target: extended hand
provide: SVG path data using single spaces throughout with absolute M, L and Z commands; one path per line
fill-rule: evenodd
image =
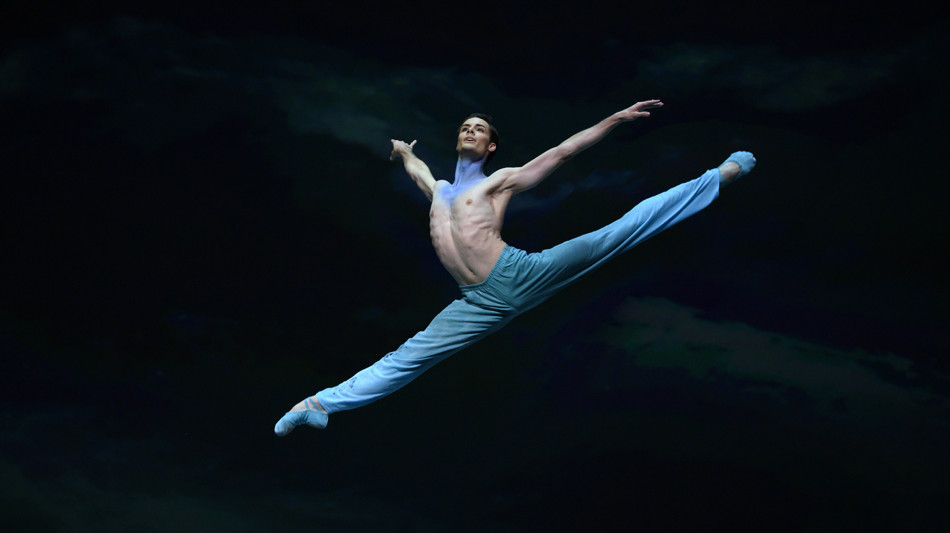
M 403 141 L 399 140 L 391 139 L 393 145 L 393 149 L 389 160 L 393 160 L 398 157 L 404 157 L 404 155 L 408 153 L 411 154 L 413 148 L 417 141 L 415 140 L 408 144 Z
M 659 100 L 648 100 L 646 101 L 638 102 L 632 106 L 618 113 L 621 119 L 626 121 L 635 120 L 642 117 L 649 117 L 650 113 L 646 110 L 662 107 L 664 104 Z

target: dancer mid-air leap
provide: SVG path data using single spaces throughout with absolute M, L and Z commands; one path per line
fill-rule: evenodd
M 324 429 L 329 414 L 366 405 L 401 388 L 440 361 L 504 326 L 517 315 L 531 308 L 609 260 L 706 207 L 718 196 L 720 187 L 750 172 L 756 161 L 750 152 L 734 152 L 723 164 L 694 179 L 642 202 L 610 225 L 538 253 L 529 253 L 506 244 L 500 235 L 506 208 L 513 195 L 536 186 L 566 161 L 602 139 L 619 124 L 651 115 L 648 110 L 663 106 L 659 99 L 639 102 L 578 133 L 521 167 L 499 169 L 487 177 L 482 167 L 495 154 L 499 136 L 489 116 L 474 113 L 459 127 L 457 143 L 458 159 L 453 183 L 434 179 L 427 165 L 413 154 L 413 145 L 394 139 L 391 159 L 402 158 L 406 171 L 430 201 L 430 235 L 438 258 L 459 285 L 462 295 L 438 314 L 424 331 L 419 332 L 394 351 L 336 387 L 327 388 L 297 404 L 276 423 L 275 433 L 282 437 L 301 424 Z

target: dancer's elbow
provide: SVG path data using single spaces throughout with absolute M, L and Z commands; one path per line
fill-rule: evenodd
M 556 148 L 555 156 L 558 162 L 561 163 L 565 162 L 573 158 L 579 151 L 578 147 L 571 143 L 563 143 Z

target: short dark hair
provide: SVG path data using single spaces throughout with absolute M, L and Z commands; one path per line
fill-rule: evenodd
M 483 120 L 489 125 L 490 138 L 490 142 L 496 144 L 496 150 L 499 143 L 499 134 L 494 124 L 493 118 L 491 115 L 483 113 L 470 113 L 463 121 L 463 125 L 469 118 L 478 118 Z M 495 154 L 493 151 L 489 151 L 486 156 L 486 164 L 492 159 Z M 457 134 L 461 131 L 461 126 L 460 124 Z

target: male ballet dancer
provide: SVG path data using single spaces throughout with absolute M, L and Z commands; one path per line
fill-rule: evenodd
M 734 152 L 723 164 L 694 179 L 644 201 L 616 221 L 603 228 L 538 253 L 529 253 L 506 244 L 500 235 L 506 208 L 513 195 L 537 185 L 566 161 L 602 139 L 619 124 L 650 116 L 649 110 L 663 106 L 659 99 L 639 102 L 574 135 L 523 166 L 500 169 L 486 177 L 482 166 L 490 160 L 498 147 L 498 133 L 488 115 L 473 114 L 459 127 L 457 142 L 458 159 L 453 183 L 434 179 L 427 165 L 411 152 L 415 144 L 393 139 L 391 159 L 402 158 L 406 171 L 430 201 L 430 234 L 437 257 L 460 286 L 462 297 L 452 302 L 432 320 L 428 327 L 377 362 L 336 387 L 327 388 L 297 404 L 277 422 L 274 433 L 283 437 L 302 424 L 324 429 L 329 414 L 366 405 L 401 388 L 440 361 L 504 326 L 517 315 L 531 308 L 610 259 L 706 207 L 718 196 L 719 188 L 750 172 L 756 161 L 750 152 Z

